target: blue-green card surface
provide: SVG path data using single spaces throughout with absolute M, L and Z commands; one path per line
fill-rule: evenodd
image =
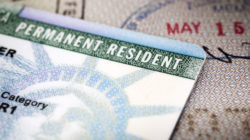
M 0 140 L 66 140 L 105 139 L 109 140 L 134 139 L 169 139 L 194 84 L 205 59 L 205 53 L 201 48 L 195 45 L 129 31 L 92 23 L 19 6 L 4 3 L 0 3 L 0 128 Z

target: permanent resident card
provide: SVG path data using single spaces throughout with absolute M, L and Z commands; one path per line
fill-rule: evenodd
M 205 59 L 205 53 L 201 48 L 195 45 L 120 29 L 92 23 L 28 8 L 0 2 L 0 128 L 0 137 L 4 140 L 23 140 L 42 139 L 46 140 L 63 139 L 95 139 L 168 139 L 171 135 L 203 64 Z

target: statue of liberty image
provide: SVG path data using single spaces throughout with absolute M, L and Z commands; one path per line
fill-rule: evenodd
M 39 44 L 31 43 L 31 48 L 35 60 L 30 60 L 19 54 L 16 55 L 14 59 L 0 56 L 0 89 L 1 93 L 7 91 L 15 95 L 19 95 L 33 100 L 45 102 L 49 105 L 45 110 L 30 107 L 26 107 L 14 102 L 7 103 L 18 105 L 17 111 L 13 115 L 0 113 L 0 137 L 9 140 L 21 139 L 56 140 L 60 139 L 65 140 L 71 139 L 78 140 L 92 140 L 103 139 L 112 140 L 135 139 L 143 139 L 127 132 L 126 131 L 130 118 L 144 117 L 179 112 L 180 108 L 172 106 L 138 106 L 130 105 L 128 98 L 124 91 L 128 87 L 134 83 L 141 80 L 152 73 L 150 70 L 140 69 L 123 76 L 116 79 L 111 78 L 100 72 L 96 68 L 99 59 L 91 56 L 87 56 L 82 65 L 61 64 L 54 64 L 44 46 Z M 7 101 L 1 98 L 0 101 Z

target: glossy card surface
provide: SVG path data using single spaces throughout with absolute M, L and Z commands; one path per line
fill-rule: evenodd
M 66 17 L 24 7 L 16 6 L 5 3 L 0 3 L 0 98 L 0 137 L 5 140 L 24 139 L 121 139 L 168 139 L 172 132 L 194 85 L 205 58 L 205 53 L 201 48 L 195 45 L 153 36 L 115 28 Z

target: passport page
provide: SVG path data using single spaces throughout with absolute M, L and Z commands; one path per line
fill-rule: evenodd
M 250 119 L 249 80 L 250 38 L 250 0 L 125 0 L 86 0 L 85 13 L 85 20 L 127 29 L 135 31 L 182 41 L 196 44 L 202 46 L 206 51 L 208 57 L 200 76 L 188 102 L 179 124 L 174 134 L 173 139 L 179 140 L 202 139 L 232 139 L 243 140 L 250 139 L 250 133 L 249 129 Z

